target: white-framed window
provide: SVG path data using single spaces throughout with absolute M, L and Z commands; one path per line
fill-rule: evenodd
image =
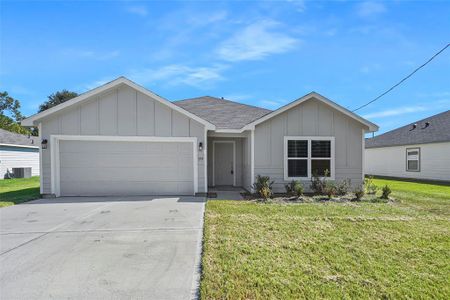
M 406 171 L 415 172 L 420 172 L 420 148 L 407 148 L 406 151 Z
M 302 180 L 311 179 L 312 175 L 316 174 L 320 177 L 325 177 L 326 171 L 328 169 L 328 176 L 330 179 L 334 179 L 335 165 L 334 137 L 299 136 L 284 136 L 284 180 Z

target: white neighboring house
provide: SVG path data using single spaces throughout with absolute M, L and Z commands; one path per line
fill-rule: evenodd
M 38 141 L 38 137 L 29 137 L 26 135 L 19 134 L 0 129 L 0 180 L 5 178 L 7 171 L 12 172 L 14 168 L 31 168 L 31 176 L 39 176 L 40 174 L 39 152 Z
M 450 110 L 441 113 L 402 127 L 372 138 L 366 139 L 365 148 L 365 170 L 367 174 L 382 176 L 415 179 L 434 180 L 450 182 Z

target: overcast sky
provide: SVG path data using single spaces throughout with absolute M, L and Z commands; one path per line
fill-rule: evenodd
M 314 90 L 351 110 L 377 96 L 425 61 L 450 41 L 450 1 L 360 1 L 312 2 L 308 1 L 220 2 L 208 3 L 202 2 L 70 1 L 1 1 L 1 35 L 0 88 L 21 101 L 24 115 L 33 114 L 48 95 L 58 90 L 67 89 L 81 93 L 120 76 L 125 76 L 169 100 L 176 100 L 204 95 L 223 97 L 240 102 L 275 109 Z M 358 113 L 381 126 L 380 133 L 450 108 L 450 48 L 408 81 L 382 99 Z

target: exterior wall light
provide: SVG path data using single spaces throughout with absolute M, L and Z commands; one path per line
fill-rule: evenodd
M 42 149 L 47 149 L 48 141 L 47 139 L 43 139 L 41 142 Z
M 201 142 L 199 142 L 199 151 L 203 151 L 203 143 Z

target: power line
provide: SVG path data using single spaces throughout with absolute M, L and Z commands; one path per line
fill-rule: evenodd
M 440 54 L 447 49 L 450 45 L 450 44 L 447 44 L 447 45 L 435 54 L 428 60 L 417 68 L 412 72 L 390 88 L 377 97 L 363 105 L 353 110 L 353 112 L 354 112 L 363 108 L 367 106 L 376 101 L 388 93 L 401 84 L 413 75 L 418 71 L 429 63 Z

